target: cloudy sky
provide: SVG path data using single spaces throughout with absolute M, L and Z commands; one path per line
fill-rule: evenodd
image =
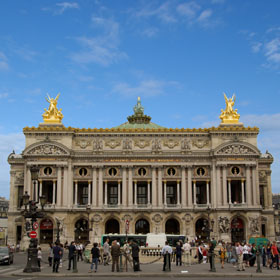
M 13 149 L 19 154 L 24 148 L 23 126 L 37 126 L 42 120 L 42 114 L 48 105 L 45 99 L 47 93 L 54 97 L 60 91 L 59 106 L 65 116 L 62 123 L 66 126 L 91 128 L 98 127 L 113 127 L 126 121 L 126 117 L 131 114 L 138 96 L 140 96 L 146 113 L 152 116 L 152 121 L 166 127 L 179 128 L 207 127 L 219 125 L 220 110 L 225 107 L 223 92 L 230 96 L 235 93 L 237 97 L 235 107 L 241 115 L 240 120 L 247 126 L 258 126 L 261 130 L 258 138 L 259 148 L 263 153 L 267 150 L 273 154 L 274 158 L 272 181 L 273 185 L 273 192 L 280 192 L 279 158 L 280 154 L 280 114 L 279 110 L 280 94 L 280 0 L 199 0 L 195 1 L 179 0 L 142 0 L 113 0 L 109 1 L 89 0 L 72 1 L 30 0 L 9 0 L 0 3 L 0 155 L 0 196 L 9 197 L 9 167 L 7 163 L 7 156 Z

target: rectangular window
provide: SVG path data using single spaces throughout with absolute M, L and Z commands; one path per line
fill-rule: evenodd
M 78 185 L 78 201 L 77 201 L 79 205 L 86 205 L 88 202 L 88 183 L 86 182 L 79 182 Z
M 108 189 L 108 204 L 111 205 L 117 205 L 118 203 L 118 184 L 116 183 L 108 183 L 107 187 Z
M 143 183 L 145 182 L 141 183 L 138 183 L 137 188 L 137 204 L 147 204 L 148 200 L 148 188 L 147 183 Z
M 169 204 L 177 204 L 177 186 L 176 182 L 167 182 L 166 191 L 166 203 Z
M 18 186 L 18 190 L 17 203 L 17 207 L 21 208 L 21 207 L 23 204 L 23 193 L 24 187 L 22 186 Z

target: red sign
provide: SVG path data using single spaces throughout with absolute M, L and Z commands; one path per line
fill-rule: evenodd
M 40 227 L 39 226 L 38 222 L 34 222 L 33 225 L 33 229 L 36 230 Z
M 35 231 L 31 231 L 29 234 L 30 238 L 36 238 L 37 237 L 37 233 Z
M 51 220 L 49 219 L 45 219 L 41 222 L 40 227 L 40 229 L 53 229 L 53 224 Z

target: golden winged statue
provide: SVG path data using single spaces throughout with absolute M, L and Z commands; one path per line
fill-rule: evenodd
M 240 114 L 237 113 L 237 109 L 234 110 L 233 107 L 234 106 L 236 97 L 235 94 L 230 98 L 227 97 L 225 93 L 224 92 L 224 96 L 226 104 L 226 108 L 224 111 L 222 108 L 220 118 L 223 121 L 220 123 L 225 124 L 238 124 L 239 122 Z
M 45 112 L 42 116 L 43 116 L 44 123 L 51 124 L 60 124 L 63 117 L 63 115 L 61 112 L 62 109 L 58 110 L 57 107 L 57 102 L 60 95 L 60 93 L 55 97 L 57 98 L 51 98 L 47 93 L 48 98 L 46 98 L 47 102 L 49 103 L 49 107 L 48 110 L 44 108 Z

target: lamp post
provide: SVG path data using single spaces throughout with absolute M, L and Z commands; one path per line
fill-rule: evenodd
M 88 235 L 89 241 L 88 239 L 87 243 L 90 243 L 90 240 L 89 235 L 92 230 L 93 232 L 93 224 L 94 220 L 93 218 L 89 219 L 91 210 L 91 208 L 89 204 L 86 208 L 86 209 L 88 216 L 88 228 L 86 230 L 88 231 Z
M 36 180 L 38 179 L 38 175 L 39 169 L 36 167 L 31 167 L 31 178 L 34 183 L 34 192 L 33 200 L 28 199 L 31 198 L 26 191 L 23 197 L 23 203 L 25 208 L 22 212 L 26 222 L 25 223 L 26 230 L 29 231 L 30 229 L 35 230 L 34 226 L 38 218 L 43 218 L 45 215 L 44 210 L 44 206 L 46 203 L 46 196 L 40 196 L 40 202 L 42 209 L 38 210 L 36 198 L 35 194 L 36 192 Z M 26 267 L 24 268 L 23 272 L 40 272 L 41 270 L 38 264 L 37 257 L 38 251 L 37 247 L 38 243 L 38 238 L 31 238 L 28 250 L 27 261 Z M 29 221 L 26 221 L 26 219 L 31 219 L 31 226 Z
M 59 220 L 57 218 L 57 228 L 56 243 L 59 244 L 60 244 L 60 224 L 61 224 Z

